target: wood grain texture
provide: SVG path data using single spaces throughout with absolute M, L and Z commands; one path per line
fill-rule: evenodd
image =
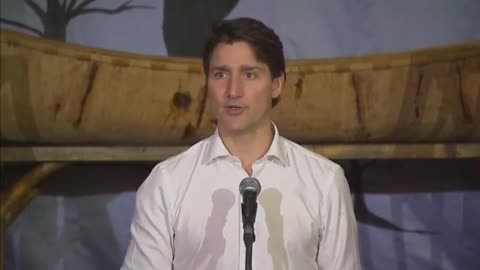
M 138 55 L 84 47 L 43 39 L 1 30 L 1 87 L 0 98 L 1 141 L 38 144 L 75 145 L 118 145 L 135 146 L 186 145 L 191 144 L 211 134 L 215 127 L 215 120 L 209 108 L 200 59 Z M 284 136 L 297 142 L 306 144 L 343 143 L 448 143 L 480 141 L 480 40 L 465 43 L 406 52 L 328 59 L 295 60 L 287 62 L 287 81 L 279 104 L 274 110 L 274 120 Z

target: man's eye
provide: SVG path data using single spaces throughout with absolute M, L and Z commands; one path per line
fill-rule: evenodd
M 245 74 L 245 78 L 249 79 L 249 80 L 257 78 L 257 77 L 256 73 L 252 72 L 246 72 Z
M 226 73 L 221 71 L 218 71 L 213 73 L 213 77 L 216 79 L 222 79 L 227 77 L 227 74 Z

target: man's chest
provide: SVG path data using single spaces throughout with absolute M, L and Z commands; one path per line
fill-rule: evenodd
M 196 261 L 205 264 L 206 269 L 216 269 L 217 265 L 239 264 L 243 259 L 244 250 L 241 205 L 241 197 L 238 190 L 238 185 L 244 176 L 240 173 L 237 177 L 239 181 L 215 178 L 205 179 L 196 179 L 190 183 L 176 212 L 174 225 L 175 235 L 174 241 L 177 263 L 192 266 Z M 262 185 L 262 190 L 257 201 L 258 205 L 255 226 L 256 240 L 254 244 L 254 254 L 257 265 L 269 265 L 282 264 L 287 267 L 298 253 L 311 258 L 315 257 L 319 240 L 319 204 L 315 202 L 314 195 L 306 191 L 306 187 L 300 186 L 286 174 L 275 179 L 269 179 L 267 174 L 259 174 L 258 178 Z

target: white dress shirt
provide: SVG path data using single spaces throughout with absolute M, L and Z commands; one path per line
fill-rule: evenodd
M 131 240 L 121 270 L 215 270 L 245 270 L 245 248 L 244 244 L 239 184 L 247 175 L 239 159 L 229 154 L 216 130 L 214 135 L 194 145 L 186 151 L 156 165 L 137 193 L 136 211 L 131 227 Z M 258 207 L 255 224 L 256 240 L 253 245 L 252 267 L 256 270 L 354 270 L 361 269 L 358 248 L 357 227 L 348 186 L 342 169 L 339 165 L 280 136 L 276 127 L 274 138 L 267 154 L 252 165 L 253 175 L 262 184 L 262 190 L 258 198 Z

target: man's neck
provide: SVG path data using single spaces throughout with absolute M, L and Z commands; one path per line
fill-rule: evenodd
M 264 156 L 270 147 L 273 140 L 274 132 L 273 126 L 269 124 L 250 132 L 246 132 L 242 134 L 222 134 L 220 130 L 220 135 L 225 146 L 232 155 L 235 156 L 241 160 L 242 166 L 251 177 L 252 173 L 252 169 L 251 167 L 254 162 Z

